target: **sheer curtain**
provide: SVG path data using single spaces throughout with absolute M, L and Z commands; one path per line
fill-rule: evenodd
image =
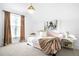
M 12 43 L 16 43 L 20 41 L 20 31 L 21 23 L 21 19 L 20 15 L 14 14 L 11 13 L 10 17 L 11 21 L 11 29 L 12 39 Z

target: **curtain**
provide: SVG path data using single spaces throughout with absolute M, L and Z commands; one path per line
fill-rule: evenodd
M 10 21 L 10 12 L 4 11 L 4 46 L 10 44 L 11 42 L 11 34 Z
M 21 25 L 20 36 L 20 42 L 26 41 L 25 40 L 25 25 L 24 21 L 25 23 L 25 18 L 22 14 L 21 17 Z

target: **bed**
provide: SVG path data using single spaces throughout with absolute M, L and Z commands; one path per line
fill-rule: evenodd
M 40 50 L 46 54 L 49 55 L 54 55 L 59 51 L 61 50 L 61 41 L 62 37 L 61 34 L 56 33 L 58 34 L 55 33 L 51 34 L 53 33 L 41 32 L 40 31 L 40 35 L 38 35 L 34 36 L 36 35 L 28 37 L 27 44 L 29 44 L 29 45 L 34 47 Z M 49 36 L 49 34 L 50 34 L 50 35 Z

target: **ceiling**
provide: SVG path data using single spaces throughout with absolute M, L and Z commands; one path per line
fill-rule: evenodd
M 27 13 L 27 9 L 30 4 L 22 3 L 0 3 L 0 9 L 3 10 L 9 11 L 15 13 L 23 15 L 26 15 Z
M 38 13 L 37 14 L 42 13 L 43 14 L 43 12 L 45 12 L 46 11 L 46 14 L 47 12 L 52 11 L 52 12 L 55 11 L 56 8 L 59 9 L 63 7 L 66 7 L 67 6 L 68 7 L 68 6 L 72 6 L 73 5 L 75 7 L 75 6 L 79 6 L 79 4 L 76 3 L 76 4 L 68 4 L 68 3 L 34 3 L 32 4 L 33 5 Z M 0 3 L 0 10 L 6 10 L 6 11 L 9 11 L 14 13 L 21 14 L 21 15 L 27 15 L 28 13 L 27 9 L 30 4 L 30 3 Z M 54 10 L 52 11 L 52 10 Z M 48 15 L 48 14 L 47 15 Z

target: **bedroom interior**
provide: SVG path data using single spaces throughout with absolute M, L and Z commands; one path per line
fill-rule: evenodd
M 78 25 L 79 19 L 78 21 L 79 17 L 79 11 L 77 10 L 79 10 L 78 6 L 79 8 L 79 3 L 0 3 L 0 24 L 1 22 L 0 29 L 0 33 L 1 31 L 0 35 L 1 39 L 0 40 L 0 56 L 79 56 L 79 34 L 78 29 L 79 29 Z

